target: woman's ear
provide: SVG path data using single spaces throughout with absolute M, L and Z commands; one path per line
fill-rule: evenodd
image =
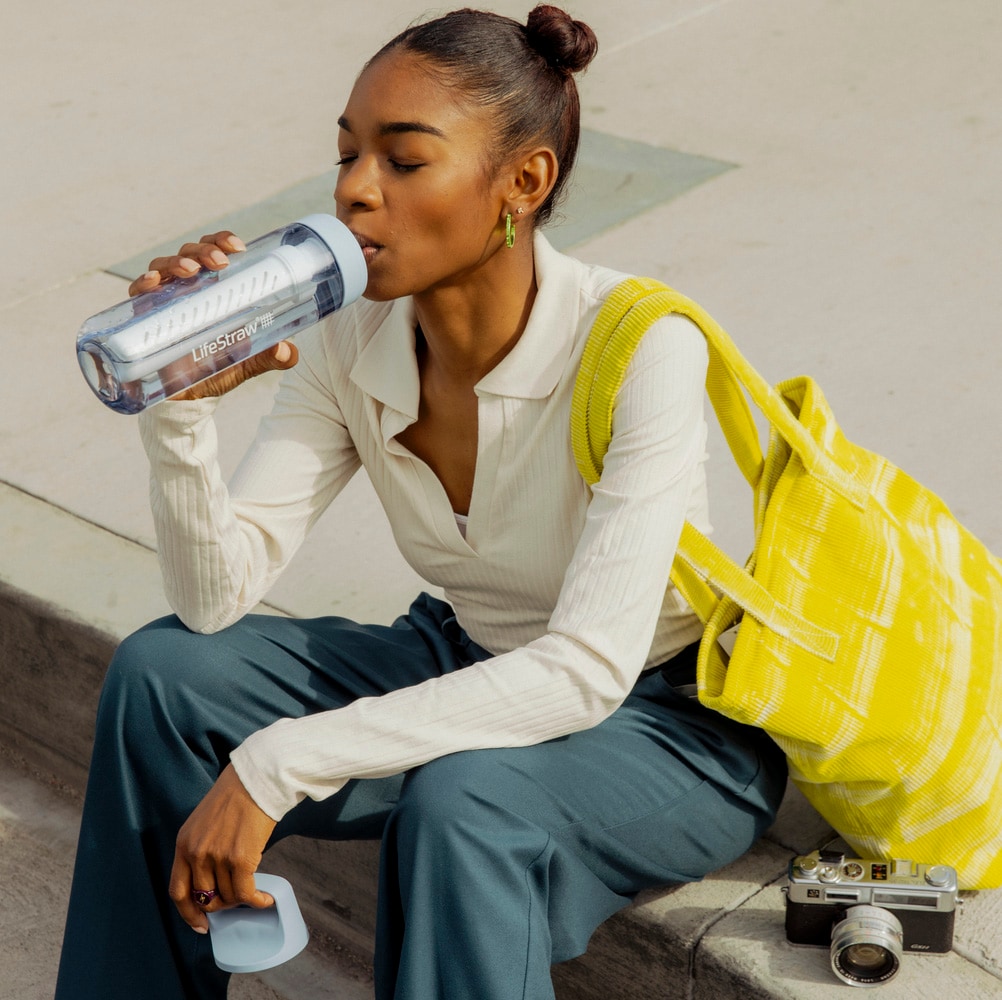
M 507 200 L 510 210 L 524 209 L 524 214 L 531 216 L 543 204 L 555 185 L 560 170 L 555 153 L 547 147 L 539 147 L 517 161 L 511 186 Z

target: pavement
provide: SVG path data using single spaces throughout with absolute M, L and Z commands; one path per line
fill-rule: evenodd
M 580 82 L 587 155 L 553 240 L 582 258 L 665 280 L 705 305 L 771 381 L 809 372 L 820 381 L 847 435 L 886 455 L 943 496 L 959 518 L 995 552 L 1002 552 L 999 459 L 992 427 L 1002 427 L 999 258 L 1002 236 L 1002 9 L 994 0 L 638 0 L 575 0 L 570 9 L 597 30 L 601 54 Z M 386 38 L 425 12 L 421 4 L 242 0 L 154 5 L 115 0 L 9 5 L 0 37 L 0 223 L 0 319 L 6 362 L 0 372 L 0 886 L 0 999 L 51 997 L 96 692 L 107 654 L 118 639 L 164 610 L 146 496 L 146 467 L 133 420 L 101 407 L 79 375 L 72 343 L 82 320 L 126 296 L 126 275 L 141 271 L 155 248 L 227 222 L 247 239 L 307 211 L 324 210 L 335 153 L 335 120 L 360 65 Z M 651 896 L 600 930 L 588 955 L 557 971 L 560 1000 L 751 997 L 827 998 L 841 995 L 822 951 L 794 949 L 783 938 L 779 881 L 789 855 L 828 836 L 824 824 L 792 793 L 777 826 L 747 857 L 702 884 Z M 361 478 L 338 500 L 267 600 L 267 611 L 296 615 L 330 613 L 388 622 L 423 584 L 398 556 L 368 484 Z M 371 921 L 372 845 L 331 854 L 303 844 L 274 860 L 298 881 L 315 941 L 301 959 L 269 975 L 235 983 L 230 996 L 252 999 L 372 996 L 364 963 Z M 945 959 L 910 957 L 884 997 L 1002 997 L 1002 892 L 970 894 L 958 920 L 955 951 Z M 746 552 L 751 504 L 715 434 L 710 479 L 718 539 L 737 555 Z M 265 378 L 223 401 L 219 419 L 224 468 L 233 468 L 274 386 Z M 522 18 L 528 6 L 505 1 L 492 8 Z M 306 879 L 333 864 L 345 879 Z

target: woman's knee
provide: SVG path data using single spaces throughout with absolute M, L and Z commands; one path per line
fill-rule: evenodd
M 552 840 L 544 825 L 523 814 L 494 750 L 478 750 L 453 754 L 410 771 L 384 831 L 381 869 L 384 881 L 398 880 L 407 884 L 431 886 L 440 898 L 455 893 L 496 902 L 503 897 L 522 900 L 526 891 L 527 873 L 542 865 L 540 876 L 529 880 L 538 888 L 546 883 L 547 857 Z
M 120 643 L 109 665 L 102 692 L 98 718 L 98 731 L 110 725 L 113 729 L 141 735 L 163 730 L 163 720 L 170 720 L 169 729 L 183 728 L 181 720 L 190 718 L 195 726 L 202 725 L 190 708 L 195 702 L 225 704 L 228 690 L 218 671 L 210 668 L 208 650 L 198 641 L 207 638 L 190 632 L 177 618 L 170 616 L 153 622 L 127 637 Z
M 170 645 L 171 625 L 176 619 L 165 618 L 151 623 L 125 638 L 117 647 L 109 665 L 104 682 L 104 695 L 145 687 L 150 683 L 152 678 L 163 672 L 161 668 Z
M 484 769 L 492 766 L 482 758 L 489 751 L 466 751 L 440 758 L 416 768 L 407 774 L 396 809 L 397 813 L 425 825 L 449 824 L 459 817 L 478 810 L 481 804 L 473 792 L 482 779 Z
M 460 752 L 429 762 L 407 774 L 394 814 L 396 823 L 445 840 L 456 830 L 464 839 L 482 835 L 492 840 L 504 830 L 538 830 L 536 822 L 521 806 L 529 796 L 521 791 L 518 771 L 506 765 L 506 755 L 511 751 L 487 749 Z
M 218 659 L 218 650 L 212 652 L 208 643 L 209 637 L 197 635 L 189 630 L 173 615 L 154 621 L 127 637 L 119 644 L 111 661 L 105 681 L 105 688 L 142 690 L 151 687 L 161 689 L 211 684 L 218 671 L 208 669 L 210 653 Z

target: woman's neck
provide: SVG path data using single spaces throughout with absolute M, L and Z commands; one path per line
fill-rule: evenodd
M 451 381 L 473 385 L 499 364 L 514 347 L 525 328 L 537 290 L 531 245 L 520 249 L 503 249 L 474 273 L 445 287 L 437 287 L 414 296 L 416 317 L 424 340 L 425 362 Z

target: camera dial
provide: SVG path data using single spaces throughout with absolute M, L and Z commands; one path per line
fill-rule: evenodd
M 928 884 L 937 887 L 944 887 L 950 885 L 953 875 L 953 870 L 947 866 L 941 865 L 935 865 L 928 868 L 925 873 L 925 879 Z
M 822 883 L 835 883 L 839 881 L 840 875 L 840 870 L 838 866 L 830 864 L 822 864 L 817 875 Z
M 818 869 L 818 858 L 814 855 L 808 855 L 803 857 L 798 858 L 796 864 L 802 874 L 810 876 L 816 874 Z

